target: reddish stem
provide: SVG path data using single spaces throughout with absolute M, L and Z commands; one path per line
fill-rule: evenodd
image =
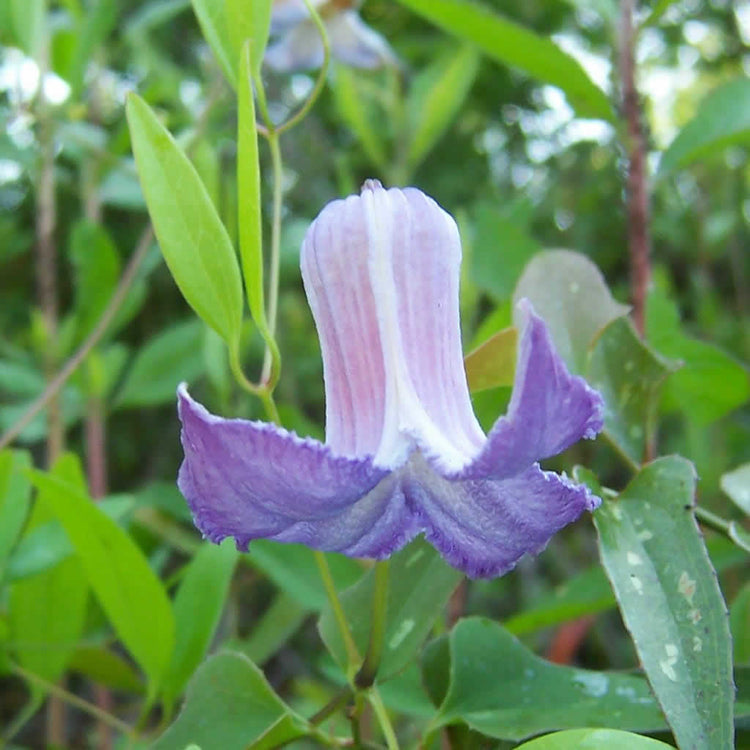
M 641 336 L 645 334 L 645 308 L 651 273 L 650 263 L 649 202 L 646 169 L 646 141 L 642 125 L 642 110 L 635 79 L 635 63 L 634 0 L 622 0 L 620 66 L 623 114 L 626 122 L 628 162 L 627 177 L 627 221 L 628 243 L 631 265 L 631 290 L 634 324 Z

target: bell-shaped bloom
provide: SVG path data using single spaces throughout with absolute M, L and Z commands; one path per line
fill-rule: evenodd
M 463 364 L 459 317 L 460 239 L 455 221 L 430 198 L 415 188 L 385 190 L 375 180 L 366 182 L 360 195 L 330 202 L 309 228 L 301 250 L 302 276 L 321 342 L 326 396 L 326 443 L 302 437 L 272 424 L 212 416 L 180 386 L 179 403 L 185 458 L 178 481 L 203 535 L 216 542 L 232 535 L 243 550 L 251 540 L 262 537 L 360 557 L 385 558 L 422 533 L 451 564 L 472 576 L 496 576 L 513 567 L 524 554 L 540 551 L 554 533 L 600 502 L 586 488 L 539 467 L 538 461 L 563 451 L 581 438 L 593 438 L 602 426 L 602 399 L 582 378 L 571 375 L 556 352 L 545 325 L 525 300 L 517 308 L 520 330 L 515 381 L 508 411 L 485 436 L 473 413 Z
M 333 57 L 352 67 L 372 69 L 396 62 L 396 57 L 385 39 L 362 21 L 356 9 L 359 3 L 352 0 L 312 0 L 312 5 L 320 15 L 325 25 Z M 289 72 L 314 69 L 322 66 L 324 57 L 323 46 L 319 31 L 310 18 L 308 11 L 303 0 L 275 0 L 272 9 L 270 32 L 273 40 L 265 52 L 264 60 L 269 67 L 282 72 Z

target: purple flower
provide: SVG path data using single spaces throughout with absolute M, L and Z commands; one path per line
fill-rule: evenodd
M 360 3 L 353 0 L 312 0 L 312 5 L 320 15 L 325 25 L 333 57 L 352 67 L 372 69 L 395 63 L 396 57 L 385 39 L 362 21 L 355 8 Z M 275 39 L 267 48 L 264 59 L 269 67 L 284 72 L 315 69 L 322 66 L 324 55 L 323 46 L 319 31 L 311 19 L 303 0 L 277 0 L 273 3 L 270 32 Z
M 184 385 L 178 389 L 184 459 L 178 481 L 203 535 L 216 542 L 231 535 L 243 550 L 252 539 L 262 537 L 360 557 L 385 558 L 422 532 L 451 564 L 472 576 L 496 576 L 512 568 L 523 555 L 540 551 L 556 531 L 598 505 L 599 499 L 565 477 L 539 469 L 538 461 L 563 451 L 582 437 L 593 438 L 602 427 L 602 398 L 581 379 L 570 374 L 556 352 L 545 325 L 525 300 L 518 305 L 520 334 L 514 387 L 507 415 L 499 419 L 486 437 L 473 414 L 463 363 L 459 323 L 460 239 L 455 221 L 431 199 L 415 188 L 384 190 L 377 181 L 367 181 L 360 195 L 329 203 L 309 228 L 301 250 L 302 277 L 321 341 L 326 395 L 326 444 L 303 438 L 272 424 L 216 417 L 190 398 Z

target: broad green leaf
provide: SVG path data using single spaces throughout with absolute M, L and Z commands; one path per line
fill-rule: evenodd
M 242 320 L 242 284 L 236 255 L 230 239 L 194 167 L 146 103 L 136 94 L 128 96 L 127 111 L 133 149 L 143 190 L 157 237 L 166 262 L 184 297 L 198 315 L 222 337 L 234 352 L 238 346 Z
M 327 600 L 312 550 L 305 546 L 294 544 L 282 544 L 272 541 L 258 539 L 250 544 L 247 556 L 251 564 L 264 572 L 279 588 L 305 607 L 319 612 L 325 605 Z M 350 558 L 330 552 L 326 556 L 337 589 L 341 590 L 354 584 L 364 574 L 361 564 Z
M 238 87 L 238 154 L 237 167 L 239 244 L 246 291 L 251 314 L 265 340 L 272 338 L 266 322 L 263 279 L 263 246 L 261 204 L 260 169 L 256 120 L 253 95 L 250 45 L 246 44 L 242 50 Z
M 657 0 L 653 8 L 641 25 L 642 28 L 650 26 L 656 25 L 669 7 L 674 4 L 678 0 Z
M 381 170 L 386 167 L 388 159 L 383 141 L 382 127 L 377 125 L 384 115 L 377 102 L 381 92 L 377 89 L 374 77 L 366 74 L 362 71 L 345 65 L 336 65 L 332 81 L 334 98 L 339 114 L 346 125 L 352 130 L 370 161 Z
M 93 591 L 116 632 L 146 674 L 149 680 L 149 697 L 154 696 L 170 660 L 174 644 L 174 617 L 170 601 L 160 580 L 151 569 L 145 556 L 129 535 L 118 526 L 76 485 L 40 471 L 31 473 L 33 483 L 39 488 L 40 494 L 64 527 L 80 561 Z
M 294 714 L 275 693 L 259 668 L 243 655 L 232 652 L 224 652 L 213 656 L 197 669 L 188 687 L 185 703 L 176 721 L 152 746 L 152 750 L 185 750 L 191 743 L 205 749 L 216 748 L 223 750 L 246 750 L 271 729 L 277 730 L 278 745 L 308 734 L 304 720 Z
M 699 105 L 696 116 L 681 130 L 664 153 L 659 164 L 659 175 L 664 175 L 735 143 L 750 143 L 750 79 L 744 76 L 723 84 L 708 95 Z
M 22 50 L 31 58 L 38 60 L 46 32 L 46 22 L 47 4 L 46 0 L 9 0 L 10 16 L 16 41 Z
M 81 637 L 84 628 L 89 587 L 79 559 L 71 557 L 40 573 L 16 582 L 10 588 L 9 622 L 11 639 L 16 657 L 24 668 L 50 682 L 55 683 L 65 671 Z M 65 481 L 77 491 L 85 491 L 85 482 L 77 458 L 69 454 L 59 457 L 49 476 L 58 481 Z M 51 515 L 49 504 L 52 491 L 46 488 L 40 488 L 28 527 L 32 531 L 50 521 Z M 33 694 L 39 690 L 38 686 L 30 685 Z
M 116 249 L 107 231 L 100 225 L 82 218 L 74 224 L 70 238 L 70 259 L 73 265 L 76 295 L 74 308 L 75 334 L 75 343 L 80 342 L 93 330 L 109 302 L 118 282 L 120 273 L 120 260 Z
M 474 46 L 466 44 L 458 50 L 452 48 L 423 70 L 413 81 L 406 104 L 406 111 L 409 140 L 406 157 L 409 168 L 413 171 L 433 148 L 448 128 L 458 113 L 472 86 L 479 68 L 479 56 Z
M 511 327 L 497 333 L 467 355 L 464 360 L 464 366 L 466 371 L 469 388 L 472 393 L 496 387 L 513 385 L 516 361 L 517 339 L 517 329 Z
M 390 563 L 384 646 L 378 677 L 383 680 L 405 667 L 423 643 L 437 618 L 443 610 L 451 594 L 462 578 L 462 574 L 445 563 L 437 552 L 425 541 L 417 540 L 391 558 Z M 374 575 L 373 569 L 356 584 L 341 595 L 341 602 L 355 643 L 361 656 L 365 656 L 370 636 Z M 327 607 L 320 618 L 319 631 L 326 646 L 340 665 L 346 666 L 347 660 L 346 651 L 331 609 Z
M 651 738 L 623 731 L 610 729 L 581 729 L 552 733 L 517 746 L 516 750 L 604 750 L 656 750 L 672 748 L 672 746 Z
M 234 640 L 226 646 L 232 650 L 241 652 L 257 664 L 262 665 L 277 652 L 300 627 L 309 616 L 312 611 L 304 607 L 287 594 L 282 592 L 277 594 L 260 619 L 255 623 L 249 636 L 246 640 Z
M 248 84 L 253 80 L 259 81 L 259 74 L 269 34 L 271 15 L 272 0 L 226 0 L 225 8 L 229 38 L 233 48 L 234 54 L 233 60 L 241 66 L 245 64 L 244 49 L 247 45 L 248 51 L 250 73 Z M 241 69 L 238 76 L 240 86 L 245 86 L 241 79 L 246 75 Z
M 634 464 L 640 464 L 654 429 L 660 391 L 664 381 L 673 368 L 672 364 L 663 359 L 639 339 L 629 319 L 623 317 L 615 320 L 607 326 L 596 341 L 586 373 L 587 380 L 601 393 L 605 401 L 604 434 L 618 450 Z
M 162 691 L 165 703 L 169 706 L 179 697 L 193 672 L 203 659 L 217 628 L 225 603 L 238 555 L 236 548 L 232 540 L 226 540 L 221 546 L 205 541 L 188 566 L 174 600 L 175 634 L 175 645 L 170 665 L 163 680 Z
M 581 253 L 565 250 L 549 250 L 538 254 L 528 263 L 513 293 L 514 304 L 523 298 L 529 299 L 538 315 L 545 320 L 558 352 L 572 370 L 584 374 L 589 354 L 598 335 L 613 321 L 625 315 L 629 309 L 613 298 L 601 273 L 594 263 Z
M 204 368 L 202 353 L 204 326 L 200 321 L 192 319 L 175 325 L 164 330 L 148 341 L 139 349 L 131 367 L 127 373 L 124 384 L 116 398 L 115 407 L 120 409 L 175 403 L 177 387 L 181 381 L 192 381 L 201 374 Z
M 31 464 L 29 453 L 7 449 L 0 452 L 0 585 L 5 578 L 8 559 L 16 546 L 27 519 L 31 498 L 31 485 L 25 473 Z
M 734 664 L 750 664 L 750 583 L 746 583 L 735 598 L 730 607 L 730 621 L 734 650 Z
M 459 621 L 449 635 L 429 644 L 424 654 L 425 682 L 437 687 L 432 698 L 442 698 L 434 726 L 463 722 L 477 731 L 495 738 L 518 740 L 550 730 L 596 726 L 619 729 L 644 730 L 663 729 L 664 720 L 645 680 L 639 677 L 618 673 L 592 671 L 552 664 L 537 656 L 498 624 L 483 618 L 467 618 Z
M 731 670 L 731 642 L 724 601 L 692 510 L 695 487 L 695 470 L 691 463 L 679 457 L 665 457 L 645 466 L 616 500 L 606 500 L 594 515 L 602 560 L 618 600 L 623 619 L 632 637 L 642 665 L 679 745 L 720 750 L 733 747 L 733 709 L 734 689 Z
M 686 336 L 683 332 L 677 307 L 662 290 L 656 289 L 649 294 L 646 310 L 646 327 L 649 344 L 665 356 L 682 362 L 682 366 L 667 377 L 663 390 L 662 407 L 669 412 L 682 411 L 702 426 L 719 419 L 746 402 L 750 394 L 750 375 L 742 365 L 715 345 Z M 718 389 L 716 383 L 722 383 Z
M 103 646 L 79 646 L 72 655 L 69 664 L 69 669 L 80 674 L 97 683 L 116 690 L 137 694 L 145 693 L 145 686 L 142 678 L 126 658 Z
M 539 35 L 499 15 L 480 5 L 464 0 L 398 0 L 401 4 L 424 17 L 447 32 L 476 45 L 481 51 L 499 62 L 518 68 L 541 81 L 557 86 L 565 93 L 578 116 L 613 121 L 613 114 L 611 106 L 604 92 L 595 85 L 577 61 L 562 50 L 548 38 Z
M 6 359 L 0 361 L 0 393 L 4 398 L 8 396 L 24 398 L 23 397 L 35 398 L 44 390 L 46 383 L 44 375 L 39 368 L 30 363 Z
M 525 268 L 534 255 L 541 251 L 541 245 L 531 236 L 530 224 L 535 210 L 531 201 L 524 195 L 502 205 L 499 200 L 483 201 L 476 207 L 474 218 L 474 236 L 469 255 L 469 273 L 471 279 L 477 287 L 492 296 L 494 300 L 500 303 L 508 302 Z
M 726 494 L 745 514 L 750 515 L 750 462 L 742 465 L 730 472 L 723 474 L 720 481 L 721 488 Z

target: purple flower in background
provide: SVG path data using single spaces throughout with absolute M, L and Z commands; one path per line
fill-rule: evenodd
M 243 550 L 252 539 L 262 537 L 360 557 L 386 558 L 422 532 L 451 564 L 472 576 L 496 576 L 513 567 L 524 554 L 539 552 L 555 532 L 598 504 L 598 499 L 565 477 L 539 469 L 538 461 L 563 451 L 582 437 L 593 438 L 602 427 L 602 399 L 582 378 L 571 376 L 555 350 L 545 325 L 525 300 L 518 304 L 520 334 L 514 386 L 507 415 L 499 419 L 486 437 L 473 414 L 463 363 L 459 319 L 460 239 L 455 221 L 430 198 L 415 188 L 384 190 L 377 181 L 367 181 L 360 195 L 329 203 L 309 228 L 301 250 L 302 277 L 321 341 L 326 395 L 326 444 L 302 438 L 275 425 L 213 416 L 179 387 L 179 406 L 185 455 L 178 481 L 202 533 L 215 543 L 231 535 Z
M 358 15 L 356 8 L 360 3 L 355 0 L 312 0 L 312 4 L 318 12 L 325 24 L 333 57 L 352 67 L 374 69 L 396 61 L 395 56 L 385 39 L 365 24 Z M 273 3 L 270 33 L 275 40 L 267 48 L 264 59 L 268 66 L 278 71 L 287 72 L 319 68 L 323 63 L 324 53 L 319 31 L 313 23 L 303 0 L 277 0 Z

